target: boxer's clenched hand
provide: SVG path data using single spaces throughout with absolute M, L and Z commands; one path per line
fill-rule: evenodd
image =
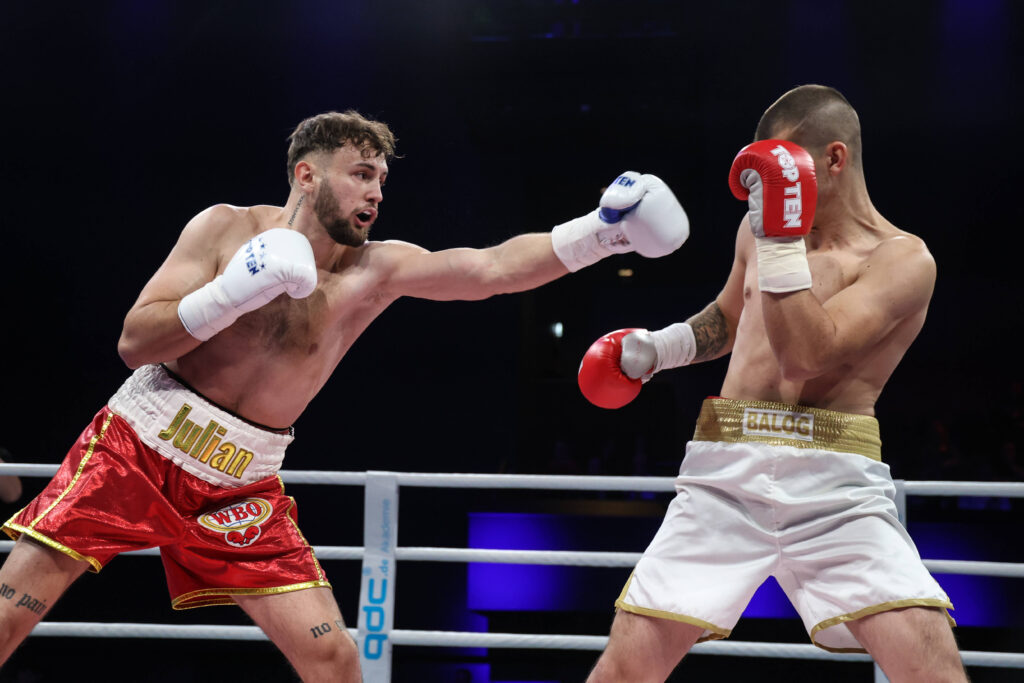
M 692 327 L 687 323 L 676 323 L 663 329 L 652 332 L 641 328 L 627 328 L 606 334 L 593 343 L 584 356 L 578 372 L 578 382 L 584 396 L 592 403 L 600 407 L 618 408 L 633 400 L 639 392 L 642 385 L 660 370 L 687 365 L 695 359 L 696 343 Z
M 789 141 L 768 139 L 753 143 L 740 150 L 733 162 L 729 177 L 730 189 L 737 198 L 748 202 L 750 224 L 757 245 L 759 287 L 761 291 L 781 293 L 811 288 L 811 280 L 803 238 L 812 228 L 817 198 L 817 186 L 813 159 L 803 148 Z
M 689 236 L 689 224 L 687 214 L 666 184 L 656 176 L 628 171 L 618 177 L 604 193 L 600 201 L 600 208 L 586 215 L 555 227 L 552 231 L 552 244 L 556 254 L 569 270 L 574 272 L 614 253 L 636 252 L 646 257 L 654 258 L 670 254 L 681 246 Z
M 640 392 L 642 385 L 641 376 L 631 377 L 624 373 L 621 363 L 623 352 L 622 338 L 637 330 L 633 327 L 614 331 L 603 336 L 593 343 L 583 357 L 578 372 L 578 383 L 582 393 L 593 404 L 603 408 L 613 409 L 621 407 L 632 401 Z M 641 375 L 653 369 L 653 363 L 645 370 L 641 371 Z
M 283 293 L 295 298 L 305 298 L 314 291 L 317 281 L 317 272 L 312 248 L 305 236 L 293 230 L 282 228 L 275 228 L 255 236 L 239 248 L 221 275 L 182 299 L 178 307 L 178 315 L 187 332 L 195 338 L 205 341 L 230 325 L 242 314 L 261 307 Z

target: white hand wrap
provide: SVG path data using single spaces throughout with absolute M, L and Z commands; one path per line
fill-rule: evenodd
M 599 216 L 599 210 L 596 209 L 590 213 L 557 226 L 551 232 L 552 245 L 555 253 L 570 272 L 575 272 L 600 260 L 614 253 L 625 253 L 633 250 L 618 223 L 610 225 L 602 221 Z
M 692 362 L 696 354 L 696 342 L 692 327 L 687 323 L 676 323 L 658 331 L 637 330 L 625 336 L 622 341 L 622 353 L 620 363 L 623 373 L 634 379 L 639 378 L 646 382 L 654 374 L 663 369 L 685 366 Z
M 812 280 L 806 255 L 806 247 L 803 238 L 787 238 L 755 237 L 758 268 L 758 281 L 760 292 L 783 293 L 812 288 Z

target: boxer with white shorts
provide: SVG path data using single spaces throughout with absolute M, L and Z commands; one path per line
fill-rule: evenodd
M 685 212 L 664 182 L 653 176 L 626 171 L 602 195 L 597 209 L 545 232 L 522 234 L 488 249 L 451 249 L 433 253 L 403 241 L 367 241 L 377 216 L 395 139 L 386 125 L 350 112 L 321 114 L 302 121 L 291 136 L 288 158 L 290 192 L 284 206 L 212 206 L 191 220 L 126 317 L 118 349 L 127 366 L 138 369 L 83 434 L 46 490 L 4 528 L 18 540 L 0 571 L 0 582 L 25 599 L 0 601 L 0 662 L 4 662 L 64 591 L 88 568 L 97 570 L 122 551 L 160 545 L 175 608 L 232 602 L 241 606 L 279 648 L 304 681 L 359 681 L 359 656 L 324 575 L 295 522 L 294 505 L 276 476 L 294 423 L 365 328 L 400 296 L 441 300 L 474 300 L 532 289 L 609 256 L 634 251 L 652 259 L 674 252 L 690 234 Z M 523 191 L 551 191 L 548 182 Z
M 894 486 L 887 466 L 881 462 L 878 423 L 873 417 L 768 402 L 706 399 L 676 482 L 677 496 L 671 503 L 662 526 L 632 574 L 615 605 L 627 611 L 686 622 L 704 628 L 699 640 L 727 637 L 756 590 L 769 575 L 774 576 L 797 609 L 814 643 L 833 652 L 863 652 L 845 622 L 882 611 L 909 606 L 952 607 L 946 595 L 927 571 L 897 514 Z
M 738 152 L 729 175 L 730 188 L 749 208 L 738 229 L 732 269 L 719 296 L 698 315 L 656 331 L 628 327 L 603 336 L 587 351 L 579 372 L 580 390 L 596 405 L 613 409 L 631 401 L 655 372 L 732 354 L 719 397 L 706 399 L 675 484 L 677 492 L 662 525 L 621 592 L 608 644 L 589 681 L 664 681 L 696 641 L 727 637 L 760 583 L 774 575 L 801 616 L 813 643 L 831 651 L 869 651 L 891 681 L 966 681 L 947 611 L 953 605 L 925 567 L 897 516 L 890 470 L 881 460 L 881 443 L 874 407 L 879 394 L 924 323 L 935 280 L 935 263 L 923 241 L 888 222 L 871 203 L 864 180 L 859 119 L 847 100 L 833 88 L 810 84 L 789 91 L 764 112 L 752 143 Z

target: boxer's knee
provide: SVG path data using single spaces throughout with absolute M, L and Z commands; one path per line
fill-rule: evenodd
M 336 629 L 325 637 L 318 637 L 289 658 L 304 681 L 360 681 L 359 653 L 357 645 L 346 629 Z

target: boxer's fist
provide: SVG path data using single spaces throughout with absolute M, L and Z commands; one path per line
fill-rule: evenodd
M 680 247 L 689 236 L 689 222 L 685 211 L 667 185 L 657 176 L 626 171 L 615 181 L 602 196 L 599 213 L 601 220 L 607 223 L 620 222 L 620 228 L 631 250 L 649 258 L 657 258 L 671 253 Z
M 297 231 L 281 228 L 275 228 L 255 236 L 239 249 L 218 278 L 227 300 L 233 307 L 242 312 L 252 311 L 264 305 L 282 293 L 286 293 L 293 298 L 305 298 L 314 291 L 317 281 L 316 267 L 311 246 L 306 237 Z
M 750 225 L 755 237 L 799 237 L 807 234 L 812 227 L 817 197 L 816 177 L 813 159 L 803 148 L 789 141 L 769 139 L 753 143 L 740 150 L 733 162 L 729 177 L 730 189 L 736 198 L 748 202 Z
M 618 177 L 603 194 L 597 211 L 555 227 L 552 231 L 552 245 L 556 254 L 569 270 L 574 272 L 614 253 L 636 252 L 650 258 L 664 256 L 679 248 L 689 236 L 689 224 L 687 215 L 667 185 L 656 176 L 628 171 Z
M 183 298 L 178 307 L 179 318 L 190 335 L 204 341 L 230 325 L 242 314 L 261 307 L 283 293 L 295 298 L 305 298 L 314 291 L 317 281 L 317 270 L 311 246 L 305 236 L 295 231 L 282 228 L 275 228 L 255 236 L 239 248 L 222 273 L 206 285 Z
M 620 362 L 620 366 L 624 374 L 632 379 L 641 379 L 644 383 L 651 378 L 658 364 L 658 351 L 652 333 L 645 329 L 635 329 L 622 337 L 621 344 L 622 348 Z
M 623 356 L 623 338 L 632 333 L 640 331 L 635 328 L 628 328 L 614 331 L 603 336 L 593 343 L 584 355 L 578 373 L 578 383 L 582 393 L 593 404 L 603 408 L 614 409 L 626 405 L 638 395 L 642 387 L 641 376 L 653 370 L 653 363 L 635 377 L 631 377 L 624 373 L 622 364 Z
M 599 203 L 599 216 L 602 221 L 608 224 L 618 223 L 627 213 L 638 205 L 646 190 L 644 184 L 640 182 L 641 174 L 631 171 L 626 171 L 616 178 L 605 190 Z

